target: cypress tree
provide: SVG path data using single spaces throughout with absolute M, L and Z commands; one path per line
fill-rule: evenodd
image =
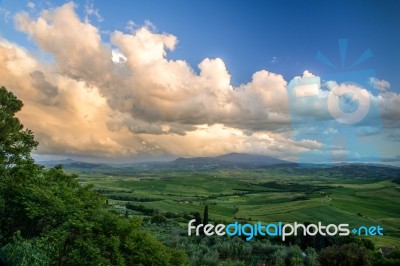
M 204 225 L 208 224 L 209 221 L 208 216 L 208 205 L 206 205 L 204 211 L 203 219 L 203 223 Z

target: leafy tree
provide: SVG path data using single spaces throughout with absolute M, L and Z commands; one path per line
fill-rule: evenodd
M 33 240 L 26 240 L 22 238 L 18 230 L 12 238 L 10 242 L 1 248 L 1 253 L 3 256 L 2 260 L 4 260 L 7 265 L 32 266 L 36 266 L 47 265 L 50 263 L 50 259 L 46 252 L 46 243 L 41 239 Z
M 151 223 L 155 223 L 162 224 L 166 223 L 167 221 L 166 217 L 160 214 L 157 214 L 153 215 L 151 219 Z
M 295 245 L 288 247 L 288 254 L 287 261 L 288 261 L 290 265 L 303 265 L 303 262 L 302 251 L 299 246 Z
M 186 255 L 179 250 L 168 248 L 147 232 L 141 228 L 141 221 L 134 219 L 126 219 L 108 210 L 101 195 L 92 191 L 92 187 L 80 185 L 76 179 L 76 175 L 65 173 L 60 165 L 47 170 L 36 165 L 30 155 L 31 150 L 37 146 L 31 131 L 25 130 L 14 114 L 22 108 L 22 103 L 11 93 L 1 87 L 0 92 L 0 224 L 0 261 L 9 265 L 182 265 L 187 263 Z
M 23 105 L 21 101 L 14 95 L 3 87 L 0 87 L 0 177 L 4 177 L 4 175 L 9 174 L 11 170 L 18 166 L 25 164 L 33 165 L 33 161 L 30 155 L 31 150 L 37 147 L 38 143 L 34 139 L 33 135 L 31 131 L 23 128 L 23 126 L 15 115 L 16 112 L 20 111 Z
M 350 243 L 340 246 L 342 247 L 332 246 L 328 247 L 321 251 L 319 255 L 319 261 L 321 265 L 372 265 L 372 259 L 370 254 L 366 248 L 362 246 L 360 246 L 355 243 Z
M 309 247 L 305 250 L 306 258 L 305 256 L 304 261 L 305 265 L 312 266 L 318 266 L 319 264 L 318 259 L 318 255 L 314 248 Z
M 193 216 L 195 220 L 194 226 L 197 226 L 201 224 L 202 223 L 201 216 L 199 212 L 195 212 L 193 215 Z
M 286 253 L 286 249 L 284 248 L 278 248 L 272 255 L 273 266 L 274 265 L 285 265 Z

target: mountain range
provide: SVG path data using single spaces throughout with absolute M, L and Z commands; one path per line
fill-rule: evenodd
M 243 153 L 230 153 L 228 154 L 212 157 L 201 157 L 185 158 L 181 157 L 170 161 L 115 164 L 107 163 L 92 163 L 73 160 L 72 159 L 48 161 L 39 161 L 37 163 L 46 167 L 53 167 L 57 165 L 63 165 L 64 169 L 71 172 L 92 174 L 111 175 L 129 175 L 140 172 L 179 171 L 183 170 L 192 171 L 203 171 L 225 169 L 269 169 L 293 175 L 310 174 L 316 174 L 322 176 L 337 174 L 350 177 L 355 176 L 365 178 L 391 178 L 400 179 L 400 168 L 386 165 L 359 163 L 316 164 L 300 164 L 287 161 L 264 155 L 249 154 Z

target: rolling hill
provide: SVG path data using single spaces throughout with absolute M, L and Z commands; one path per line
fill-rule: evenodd
M 400 168 L 391 166 L 360 163 L 345 163 L 329 165 L 321 164 L 310 164 L 302 165 L 264 155 L 259 155 L 240 153 L 230 153 L 228 154 L 212 157 L 178 158 L 174 160 L 165 162 L 148 162 L 121 164 L 93 163 L 77 161 L 69 159 L 54 161 L 43 161 L 37 163 L 49 167 L 53 167 L 58 164 L 62 164 L 65 170 L 78 173 L 127 176 L 134 173 L 143 172 L 178 171 L 203 171 L 225 169 L 256 169 L 267 168 L 277 173 L 281 173 L 292 176 L 311 175 L 309 174 L 317 175 L 321 177 L 340 176 L 351 178 L 355 177 L 360 178 L 369 178 L 381 179 L 385 178 L 400 179 Z

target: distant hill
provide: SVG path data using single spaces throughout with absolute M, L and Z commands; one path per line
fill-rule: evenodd
M 46 167 L 53 167 L 57 165 L 63 165 L 64 167 L 73 168 L 86 168 L 88 169 L 101 167 L 108 166 L 107 164 L 97 163 L 91 163 L 73 160 L 74 159 L 66 159 L 64 160 L 57 160 L 45 161 L 41 161 L 37 162 L 37 163 Z
M 400 180 L 400 168 L 387 165 L 382 165 L 363 163 L 314 164 L 299 164 L 279 159 L 264 155 L 258 155 L 242 153 L 231 153 L 213 157 L 178 158 L 172 161 L 162 162 L 150 162 L 115 164 L 82 162 L 70 159 L 62 160 L 36 162 L 47 167 L 53 167 L 61 163 L 67 171 L 78 173 L 95 174 L 117 176 L 129 176 L 136 173 L 152 173 L 156 172 L 188 170 L 191 171 L 211 171 L 221 169 L 269 169 L 269 171 L 274 171 L 277 175 L 282 174 L 293 176 L 316 175 L 322 177 L 328 177 L 357 178 L 396 179 Z
M 172 161 L 162 162 L 149 162 L 116 164 L 96 163 L 83 162 L 70 159 L 49 161 L 41 161 L 37 163 L 43 165 L 46 167 L 53 167 L 60 164 L 67 170 L 75 172 L 94 173 L 100 173 L 113 175 L 117 172 L 122 173 L 126 173 L 146 170 L 150 170 L 154 171 L 159 170 L 203 170 L 223 168 L 249 168 L 266 167 L 274 165 L 290 163 L 290 162 L 264 155 L 257 155 L 242 153 L 231 153 L 214 157 L 179 158 Z
M 203 169 L 227 167 L 236 168 L 252 168 L 269 166 L 279 164 L 291 163 L 290 162 L 264 155 L 257 155 L 242 153 L 230 153 L 228 154 L 222 155 L 214 157 L 206 157 L 184 158 L 179 158 L 168 164 L 170 164 L 182 168 L 199 168 Z
M 272 157 L 264 155 L 257 155 L 242 153 L 229 153 L 229 154 L 218 156 L 214 158 L 225 161 L 233 162 L 251 164 L 249 165 L 265 166 L 269 165 L 287 163 L 291 163 L 288 161 L 286 161 Z

